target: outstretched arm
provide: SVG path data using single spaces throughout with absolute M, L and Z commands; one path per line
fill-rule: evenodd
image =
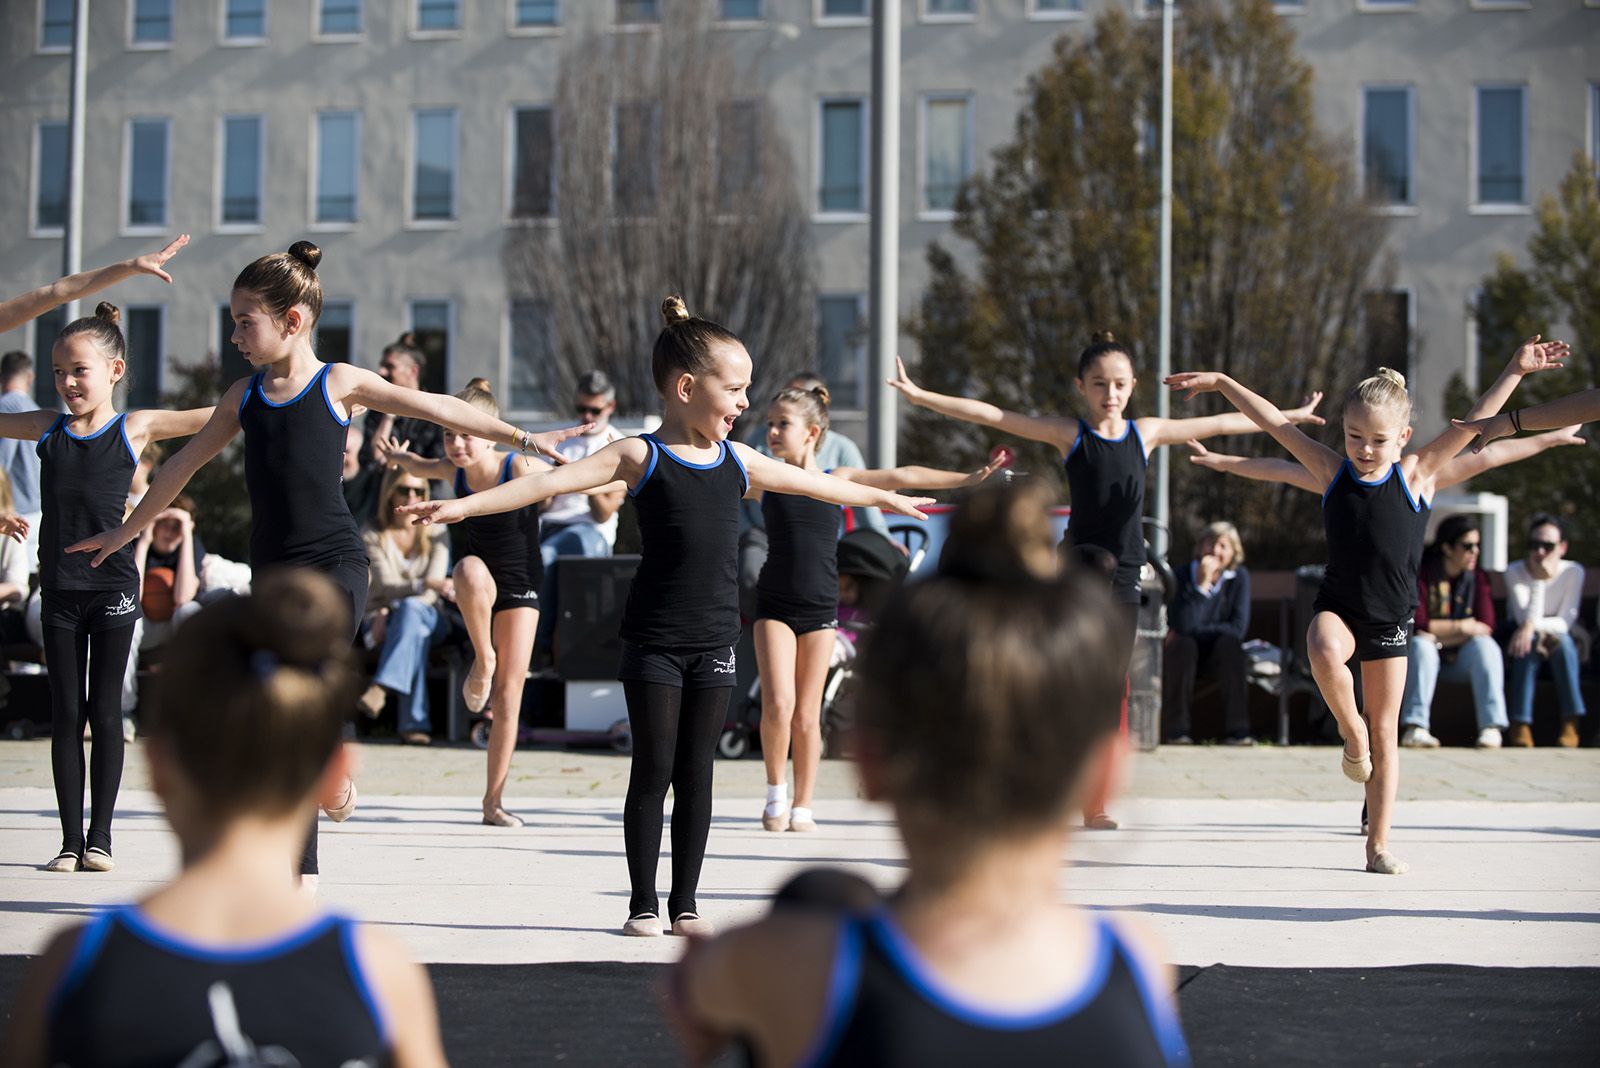
M 1572 425 L 1559 430 L 1524 438 L 1495 442 L 1479 449 L 1462 453 L 1451 460 L 1440 469 L 1435 481 L 1436 491 L 1444 490 L 1489 470 L 1530 458 L 1551 448 L 1585 444 L 1585 439 L 1576 435 L 1580 425 Z
M 960 488 L 981 483 L 1001 467 L 1010 457 L 1002 455 L 974 472 L 959 472 L 912 465 L 886 469 L 874 469 L 838 467 L 829 472 L 835 477 L 862 485 L 893 491 L 915 488 L 933 490 Z
M 1141 435 L 1147 448 L 1220 436 L 1260 432 L 1262 428 L 1245 414 L 1236 412 L 1209 416 L 1175 419 L 1148 417 L 1137 420 Z M 1314 413 L 1324 396 L 1320 390 L 1309 395 L 1300 407 L 1282 411 L 1291 424 L 1323 425 L 1326 420 Z
M 1278 458 L 1246 457 L 1212 452 L 1197 441 L 1189 441 L 1188 445 L 1191 450 L 1190 461 L 1198 466 L 1253 480 L 1282 483 L 1320 494 L 1326 487 L 1318 482 L 1308 469 L 1299 463 Z
M 1270 434 L 1302 464 L 1324 487 L 1337 473 L 1341 460 L 1337 453 L 1306 435 L 1292 424 L 1285 414 L 1270 403 L 1225 375 L 1215 372 L 1188 372 L 1169 376 L 1164 383 L 1174 390 L 1185 390 L 1190 399 L 1202 392 L 1218 391 L 1261 428 Z
M 1480 397 L 1466 418 L 1467 423 L 1497 415 L 1525 375 L 1562 367 L 1569 350 L 1563 341 L 1541 342 L 1540 335 L 1534 335 L 1525 341 L 1514 353 L 1499 377 Z M 1471 442 L 1476 432 L 1459 425 L 1454 420 L 1441 434 L 1416 451 L 1418 481 L 1433 476 Z M 1535 427 L 1523 426 L 1528 429 L 1552 429 L 1585 420 L 1569 417 Z
M 1063 454 L 1070 452 L 1077 439 L 1077 421 L 1073 419 L 1034 416 L 1008 411 L 990 403 L 962 397 L 954 397 L 925 390 L 910 380 L 901 358 L 896 357 L 896 377 L 887 380 L 888 384 L 903 394 L 912 404 L 958 420 L 994 428 L 1016 436 L 1055 445 Z
M 184 233 L 156 252 L 59 279 L 55 282 L 0 303 L 0 334 L 14 329 L 61 305 L 93 294 L 136 274 L 150 274 L 170 284 L 172 280 L 163 265 L 188 243 L 190 236 Z
M 211 421 L 216 407 L 207 407 L 178 411 L 156 410 L 142 410 L 130 414 L 129 421 L 138 432 L 148 441 L 159 441 L 195 435 Z M 136 436 L 134 430 L 130 430 L 130 436 Z
M 397 442 L 391 434 L 373 439 L 373 454 L 382 463 L 398 466 L 409 475 L 426 479 L 444 481 L 453 478 L 456 467 L 448 460 L 421 456 L 410 451 L 410 442 Z
M 49 431 L 61 413 L 53 410 L 46 409 L 15 413 L 0 413 L 0 438 L 6 438 L 35 441 Z
M 1476 419 L 1451 420 L 1455 428 L 1478 437 L 1473 448 L 1482 450 L 1490 441 L 1524 430 L 1541 430 L 1593 421 L 1600 418 L 1600 389 L 1591 388 L 1511 413 Z
M 121 526 L 71 545 L 64 551 L 95 553 L 90 565 L 97 567 L 108 557 L 130 542 L 173 502 L 197 470 L 217 455 L 239 433 L 238 409 L 250 380 L 242 379 L 231 386 L 207 423 L 184 447 L 162 464 L 144 497 Z
M 545 471 L 522 475 L 498 486 L 457 499 L 417 502 L 400 507 L 399 511 L 410 514 L 417 525 L 450 524 L 472 516 L 513 511 L 563 493 L 584 492 L 594 488 L 607 486 L 620 480 L 630 487 L 636 485 L 643 476 L 648 458 L 648 446 L 636 437 L 613 443 L 583 459 Z
M 816 471 L 810 471 L 767 457 L 740 443 L 732 445 L 748 473 L 750 491 L 786 493 L 805 496 L 841 505 L 857 507 L 875 507 L 920 519 L 927 519 L 921 508 L 934 502 L 931 498 L 912 498 Z

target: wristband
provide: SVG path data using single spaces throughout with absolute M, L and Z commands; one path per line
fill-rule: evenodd
M 525 430 L 519 428 L 514 431 L 512 442 L 512 447 L 519 452 L 524 454 L 532 451 L 532 437 L 530 433 Z
M 1520 422 L 1520 410 L 1514 409 L 1510 414 L 1510 421 L 1514 429 L 1515 433 L 1519 434 L 1524 432 Z

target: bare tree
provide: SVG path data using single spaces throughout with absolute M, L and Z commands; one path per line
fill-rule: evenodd
M 699 0 L 666 5 L 660 32 L 648 34 L 589 33 L 567 45 L 560 62 L 555 110 L 554 202 L 547 217 L 512 228 L 504 244 L 503 262 L 511 292 L 543 315 L 519 349 L 539 354 L 546 395 L 565 396 L 583 371 L 601 368 L 618 383 L 620 403 L 630 410 L 649 410 L 655 404 L 648 357 L 661 323 L 659 305 L 666 294 L 682 293 L 691 312 L 721 322 L 743 338 L 755 362 L 754 408 L 784 374 L 815 365 L 815 283 L 809 224 L 788 146 L 754 71 L 741 68 L 725 36 L 712 28 L 710 6 Z

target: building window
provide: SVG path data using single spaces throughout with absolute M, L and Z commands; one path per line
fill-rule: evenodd
M 819 6 L 819 17 L 823 19 L 866 19 L 869 15 L 868 5 L 870 0 L 818 0 Z
M 922 0 L 922 14 L 925 19 L 953 18 L 965 21 L 973 17 L 977 0 Z
M 1407 205 L 1412 203 L 1412 89 L 1407 86 L 1364 89 L 1362 138 L 1365 185 L 1367 195 L 1378 202 L 1389 205 Z
M 541 411 L 550 409 L 550 397 L 545 372 L 552 358 L 551 327 L 547 306 L 542 300 L 516 298 L 509 303 L 509 364 L 508 371 L 510 407 L 518 411 Z
M 41 51 L 69 51 L 73 42 L 75 0 L 40 0 L 39 13 L 39 47 Z
M 615 214 L 626 217 L 642 217 L 654 214 L 658 186 L 659 140 L 659 106 L 653 102 L 637 102 L 615 105 L 613 122 L 613 203 Z
M 34 230 L 41 232 L 58 232 L 64 227 L 66 216 L 70 140 L 69 125 L 64 122 L 40 122 L 36 129 Z
M 756 101 L 733 101 L 718 105 L 715 156 L 718 162 L 718 210 L 725 214 L 732 213 L 755 187 L 760 173 L 761 145 L 761 106 Z
M 1477 112 L 1476 187 L 1477 203 L 1485 205 L 1521 205 L 1526 203 L 1526 159 L 1527 137 L 1526 88 L 1522 86 L 1481 86 L 1476 89 Z
M 660 19 L 660 7 L 659 0 L 616 0 L 616 23 L 624 25 L 658 23 Z
M 1031 0 L 1031 14 L 1048 17 L 1080 15 L 1083 11 L 1083 5 L 1082 0 Z
M 762 0 L 720 0 L 720 18 L 724 21 L 758 21 L 763 17 Z
M 144 408 L 157 406 L 160 402 L 164 342 L 163 333 L 164 306 L 159 305 L 129 305 L 126 310 L 125 336 L 127 356 L 126 403 L 129 408 Z
M 926 212 L 947 213 L 954 211 L 960 188 L 972 171 L 972 112 L 970 96 L 926 96 L 923 101 L 922 210 Z
M 224 390 L 234 382 L 253 373 L 253 369 L 232 341 L 235 326 L 229 304 L 220 304 L 218 308 L 216 354 L 221 385 Z
M 559 0 L 513 0 L 513 24 L 515 28 L 553 27 L 559 25 Z
M 317 223 L 355 223 L 358 217 L 357 201 L 359 154 L 359 115 L 355 112 L 322 112 L 316 118 L 316 189 L 314 218 Z
M 1369 375 L 1375 373 L 1378 367 L 1389 367 L 1411 378 L 1412 322 L 1411 294 L 1405 290 L 1370 292 L 1364 298 L 1363 313 L 1366 341 L 1366 370 Z
M 169 45 L 173 39 L 173 0 L 132 0 L 130 7 L 131 26 L 130 39 L 134 45 Z
M 412 300 L 409 305 L 410 328 L 418 347 L 424 353 L 425 363 L 420 382 L 421 389 L 438 393 L 447 392 L 452 334 L 452 306 L 449 300 Z
M 363 31 L 363 19 L 362 0 L 319 0 L 318 25 L 318 34 L 322 36 L 351 36 L 360 35 Z
M 224 0 L 224 39 L 228 41 L 258 41 L 267 37 L 267 21 L 266 0 Z
M 819 299 L 818 341 L 819 345 L 820 373 L 829 383 L 832 407 L 845 410 L 858 410 L 864 407 L 865 389 L 867 322 L 865 293 L 823 295 Z
M 459 0 L 416 0 L 416 27 L 418 31 L 457 31 L 461 29 L 461 14 Z
M 412 217 L 413 221 L 445 221 L 455 219 L 456 158 L 456 111 L 452 109 L 420 109 L 414 114 L 414 152 Z
M 222 195 L 219 220 L 222 225 L 259 225 L 261 220 L 262 171 L 264 154 L 264 119 L 260 116 L 232 116 L 224 118 L 221 171 Z
M 318 358 L 325 362 L 351 363 L 354 346 L 354 303 L 349 301 L 329 301 L 324 303 L 315 329 L 314 350 Z
M 555 211 L 555 165 L 554 110 L 546 106 L 517 108 L 512 113 L 513 141 L 512 217 L 520 219 L 553 217 Z
M 35 367 L 34 400 L 42 409 L 60 409 L 61 401 L 55 387 L 52 369 L 52 352 L 54 341 L 67 324 L 65 306 L 57 306 L 34 319 L 34 339 L 33 354 Z
M 127 195 L 126 223 L 131 228 L 163 228 L 168 223 L 168 160 L 170 119 L 132 119 L 128 124 Z
M 818 206 L 822 213 L 860 213 L 866 210 L 865 185 L 866 181 L 867 129 L 866 102 L 860 98 L 823 100 L 820 114 L 820 154 Z

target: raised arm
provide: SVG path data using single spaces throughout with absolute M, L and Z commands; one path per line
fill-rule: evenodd
M 1499 377 L 1480 397 L 1463 422 L 1479 421 L 1497 415 L 1525 375 L 1562 367 L 1569 350 L 1563 341 L 1541 342 L 1540 335 L 1533 335 L 1516 350 Z M 1477 432 L 1453 421 L 1435 438 L 1416 451 L 1417 461 L 1416 473 L 1418 481 L 1432 477 L 1472 441 Z M 1516 420 L 1524 429 L 1551 429 L 1585 421 L 1581 418 L 1568 417 L 1534 427 Z
M 335 364 L 329 374 L 330 393 L 349 407 L 357 405 L 394 415 L 416 418 L 524 451 L 536 451 L 560 465 L 568 461 L 555 447 L 567 439 L 589 431 L 592 424 L 539 433 L 530 433 L 481 411 L 458 398 L 394 386 L 372 371 L 346 364 Z
M 1576 424 L 1558 430 L 1529 437 L 1494 442 L 1480 449 L 1465 452 L 1453 458 L 1440 469 L 1435 481 L 1436 491 L 1447 489 L 1486 471 L 1530 458 L 1551 448 L 1585 444 L 1585 439 L 1576 435 L 1580 427 Z
M 1260 432 L 1263 428 L 1243 413 L 1236 412 L 1209 416 L 1175 419 L 1148 417 L 1137 420 L 1142 438 L 1148 448 L 1213 437 Z M 1314 412 L 1323 397 L 1322 391 L 1316 391 L 1306 398 L 1300 407 L 1284 410 L 1283 414 L 1291 423 L 1321 425 L 1326 421 Z
M 951 489 L 978 484 L 997 471 L 1009 457 L 1002 455 L 974 472 L 959 472 L 912 465 L 886 469 L 871 469 L 847 467 L 835 467 L 830 473 L 835 477 L 866 486 L 893 491 L 916 488 L 932 490 Z
M 91 295 L 134 275 L 142 273 L 152 275 L 170 284 L 172 280 L 163 265 L 188 243 L 190 235 L 182 234 L 159 251 L 59 279 L 55 282 L 0 303 L 0 334 L 14 329 L 63 304 Z
M 581 493 L 620 481 L 631 487 L 643 478 L 648 457 L 648 447 L 641 439 L 629 438 L 614 443 L 580 460 L 544 471 L 522 475 L 498 486 L 457 499 L 418 502 L 402 506 L 399 511 L 412 515 L 413 523 L 421 525 L 454 523 L 471 516 L 512 511 L 564 493 Z
M 862 507 L 875 507 L 920 519 L 928 518 L 919 508 L 935 502 L 930 498 L 909 498 L 887 490 L 853 482 L 817 471 L 809 471 L 767 457 L 740 443 L 734 443 L 732 447 L 748 472 L 750 491 L 786 493 L 805 496 L 845 506 Z
M 1173 389 L 1186 391 L 1190 399 L 1202 392 L 1216 391 L 1221 393 L 1258 426 L 1270 434 L 1287 450 L 1325 487 L 1338 471 L 1341 459 L 1337 453 L 1306 435 L 1291 423 L 1287 416 L 1270 403 L 1225 375 L 1215 372 L 1187 372 L 1169 376 L 1164 383 Z
M 0 437 L 23 440 L 35 441 L 49 431 L 61 413 L 46 409 L 15 413 L 0 413 Z
M 1212 452 L 1197 441 L 1187 443 L 1191 451 L 1190 461 L 1199 466 L 1248 479 L 1285 484 L 1320 494 L 1326 487 L 1326 483 L 1319 483 L 1308 469 L 1299 463 L 1278 458 L 1246 457 Z
M 896 357 L 896 376 L 887 380 L 888 384 L 899 391 L 912 404 L 951 418 L 997 429 L 1012 435 L 1053 445 L 1064 455 L 1070 452 L 1077 440 L 1078 424 L 1075 419 L 1035 416 L 1008 411 L 990 403 L 962 397 L 954 397 L 925 390 L 910 380 L 902 360 Z
M 243 379 L 233 384 L 216 407 L 209 421 L 176 453 L 162 464 L 144 497 L 121 526 L 71 545 L 65 552 L 94 552 L 92 566 L 98 567 L 106 558 L 130 542 L 171 504 L 199 468 L 216 456 L 239 433 L 238 409 L 250 380 Z
M 373 439 L 373 454 L 383 463 L 397 466 L 413 477 L 442 481 L 450 480 L 454 475 L 455 465 L 446 459 L 439 459 L 418 455 L 410 451 L 410 442 L 397 442 L 391 434 Z
M 1506 414 L 1475 419 L 1451 420 L 1456 429 L 1476 436 L 1475 449 L 1482 449 L 1491 441 L 1521 431 L 1540 430 L 1600 420 L 1600 389 L 1591 388 L 1538 405 L 1528 407 Z
M 216 407 L 207 407 L 179 411 L 157 410 L 140 410 L 129 415 L 129 421 L 135 429 L 130 429 L 130 436 L 142 435 L 147 441 L 159 441 L 195 435 L 211 421 Z

